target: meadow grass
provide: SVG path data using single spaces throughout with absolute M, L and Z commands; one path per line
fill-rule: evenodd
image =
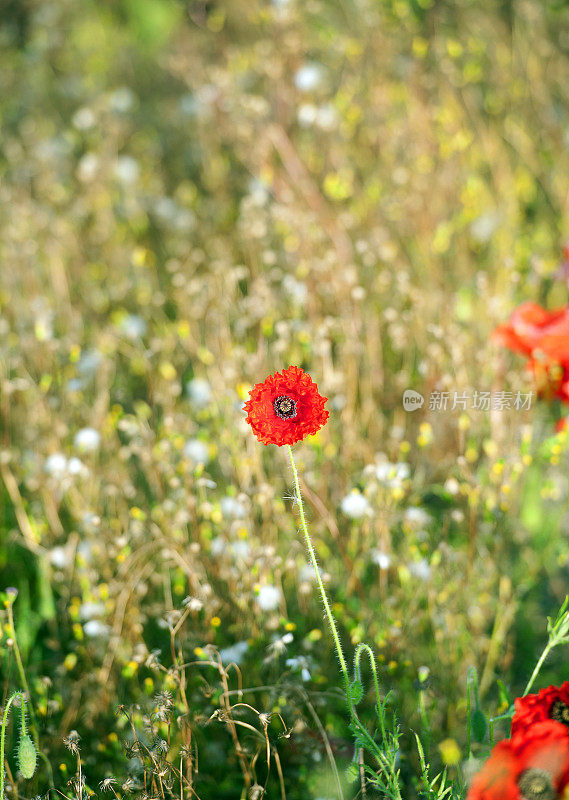
M 522 360 L 490 343 L 490 332 L 528 298 L 552 308 L 567 302 L 567 286 L 557 278 L 569 202 L 569 11 L 562 3 L 416 0 L 229 0 L 225 2 L 17 0 L 1 11 L 0 152 L 0 590 L 16 587 L 18 596 L 4 595 L 0 667 L 3 709 L 15 691 L 27 693 L 32 736 L 42 757 L 31 781 L 16 774 L 17 728 L 6 727 L 6 796 L 193 798 L 352 798 L 390 795 L 363 780 L 369 763 L 351 735 L 337 659 L 298 522 L 293 477 L 285 450 L 256 442 L 241 410 L 251 385 L 293 363 L 308 371 L 328 398 L 328 425 L 293 449 L 312 538 L 349 666 L 359 645 L 367 642 L 378 660 L 380 705 L 363 655 L 358 719 L 371 732 L 379 705 L 391 749 L 384 749 L 406 800 L 427 796 L 420 753 L 432 777 L 446 768 L 453 798 L 463 797 L 467 778 L 488 752 L 489 732 L 473 738 L 467 715 L 500 716 L 522 692 L 548 639 L 546 616 L 554 617 L 568 592 L 567 435 L 553 433 L 560 408 L 534 397 L 530 409 L 479 410 L 453 403 L 454 393 L 532 391 Z M 559 647 L 543 663 L 537 684 L 561 683 L 566 656 Z M 405 412 L 401 399 L 408 388 L 426 397 L 421 409 Z M 447 410 L 429 408 L 435 391 L 450 393 Z M 508 735 L 506 719 L 493 726 L 495 739 Z

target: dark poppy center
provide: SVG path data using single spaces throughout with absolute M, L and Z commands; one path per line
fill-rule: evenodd
M 569 706 L 565 703 L 557 698 L 551 706 L 549 715 L 551 719 L 558 721 L 569 727 Z
M 294 418 L 297 413 L 297 406 L 295 401 L 291 398 L 285 395 L 277 397 L 274 401 L 274 410 L 277 416 L 285 420 Z
M 551 775 L 543 769 L 533 768 L 523 771 L 518 780 L 518 786 L 520 791 L 520 795 L 523 800 L 554 800 L 557 795 L 552 782 Z

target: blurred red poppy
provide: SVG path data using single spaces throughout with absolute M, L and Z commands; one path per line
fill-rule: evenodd
M 549 360 L 561 363 L 569 363 L 569 306 L 550 312 L 533 302 L 526 302 L 514 310 L 508 323 L 498 326 L 492 334 L 492 340 L 514 351 L 534 357 L 542 353 Z
M 565 789 L 569 783 L 569 736 L 564 725 L 553 721 L 547 721 L 534 724 L 522 734 L 517 735 L 496 745 L 480 772 L 474 777 L 467 796 L 467 800 L 561 800 Z
M 250 398 L 243 407 L 247 412 L 247 421 L 251 426 L 256 437 L 265 444 L 289 445 L 301 440 L 308 435 L 316 433 L 327 421 L 329 413 L 324 407 L 327 398 L 320 395 L 317 386 L 308 374 L 298 367 L 290 366 L 289 368 L 266 378 L 264 382 L 255 385 L 249 392 Z
M 538 396 L 548 398 L 556 397 L 569 404 L 569 306 L 551 312 L 532 302 L 526 302 L 514 310 L 508 323 L 498 326 L 492 334 L 493 341 L 514 351 L 529 356 L 528 367 L 535 379 Z
M 565 681 L 560 687 L 550 686 L 541 690 L 536 694 L 530 694 L 515 699 L 515 712 L 511 725 L 511 734 L 522 733 L 528 730 L 534 723 L 549 720 L 553 720 L 563 723 L 566 727 L 567 734 L 569 735 L 569 681 Z

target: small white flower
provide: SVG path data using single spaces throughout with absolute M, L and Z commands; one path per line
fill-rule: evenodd
M 365 496 L 358 492 L 352 492 L 344 497 L 341 502 L 341 508 L 344 514 L 349 517 L 355 519 L 363 517 L 371 512 L 371 508 L 367 499 Z
M 198 116 L 201 110 L 200 108 L 200 104 L 192 93 L 187 93 L 180 98 L 179 103 L 180 112 L 188 116 L 194 117 Z
M 196 464 L 207 464 L 209 460 L 209 449 L 206 443 L 198 439 L 191 439 L 184 445 L 183 452 L 184 456 Z
M 118 327 L 122 334 L 131 341 L 135 341 L 145 335 L 147 330 L 147 323 L 143 318 L 138 315 L 129 314 L 121 320 Z
M 501 221 L 501 215 L 495 211 L 487 211 L 479 216 L 471 223 L 470 232 L 474 240 L 480 243 L 487 243 L 491 238 Z
M 334 128 L 338 119 L 338 115 L 335 108 L 330 104 L 319 106 L 317 113 L 316 125 L 322 130 L 328 131 Z
M 310 127 L 316 122 L 318 114 L 318 108 L 313 104 L 304 104 L 299 107 L 297 114 L 298 123 L 303 127 Z
M 101 520 L 99 516 L 91 512 L 88 512 L 83 515 L 82 522 L 84 528 L 86 532 L 92 533 L 98 530 Z M 90 548 L 89 542 L 82 542 L 78 548 L 78 552 L 82 551 L 83 546 L 86 548 Z
M 77 557 L 87 563 L 91 562 L 92 558 L 94 554 L 94 549 L 92 544 L 88 541 L 84 541 L 79 544 L 77 548 Z
M 308 659 L 304 656 L 299 656 L 291 658 L 285 660 L 285 666 L 290 667 L 294 671 L 300 671 L 303 681 L 308 682 L 311 678 L 310 672 L 308 668 Z
M 64 477 L 67 470 L 67 459 L 62 453 L 55 453 L 48 456 L 43 467 L 47 473 L 53 477 L 59 479 Z
M 249 645 L 247 641 L 241 641 L 219 651 L 222 662 L 226 665 L 233 662 L 239 666 L 241 663 L 245 654 L 249 648 Z
M 56 546 L 49 551 L 49 559 L 52 565 L 58 568 L 62 569 L 70 565 L 71 560 L 70 558 L 70 554 L 67 548 L 60 546 Z
M 114 170 L 116 178 L 122 183 L 127 184 L 132 184 L 139 178 L 140 172 L 140 165 L 133 157 L 126 155 L 117 158 Z
M 80 605 L 79 610 L 79 615 L 82 620 L 89 620 L 103 615 L 105 610 L 103 603 L 87 602 Z
M 375 478 L 380 482 L 390 488 L 400 488 L 404 480 L 408 478 L 410 474 L 410 469 L 408 464 L 401 462 L 393 464 L 386 460 L 381 460 L 374 466 L 373 471 Z
M 408 567 L 409 571 L 411 575 L 424 581 L 429 581 L 431 574 L 431 568 L 426 559 L 421 559 L 420 561 L 411 563 Z
M 101 439 L 100 433 L 96 430 L 90 427 L 81 429 L 77 432 L 74 438 L 74 446 L 79 452 L 88 453 L 97 451 L 99 447 Z
M 227 496 L 221 499 L 220 505 L 223 516 L 228 519 L 240 519 L 246 516 L 246 510 L 242 503 L 241 503 L 232 496 Z
M 111 109 L 117 113 L 124 113 L 130 110 L 134 105 L 136 97 L 132 90 L 128 87 L 124 86 L 117 89 L 112 93 L 109 99 Z
M 99 620 L 94 619 L 87 622 L 83 625 L 83 628 L 85 635 L 91 638 L 96 638 L 106 636 L 108 636 L 110 632 L 110 628 L 105 624 Z
M 322 66 L 316 63 L 307 63 L 300 68 L 295 75 L 294 82 L 297 89 L 303 92 L 309 92 L 317 88 L 322 82 L 324 76 L 324 72 Z
M 306 285 L 303 283 L 297 280 L 291 275 L 286 274 L 283 279 L 282 284 L 284 289 L 290 296 L 296 305 L 304 305 L 307 299 L 308 294 Z
M 390 434 L 392 438 L 396 440 L 400 440 L 404 438 L 405 432 L 405 428 L 400 425 L 393 425 Z
M 82 156 L 78 163 L 76 172 L 78 178 L 81 182 L 86 183 L 94 179 L 97 173 L 99 166 L 99 159 L 97 155 L 93 153 L 87 153 Z
M 451 477 L 452 478 L 448 478 L 444 485 L 446 490 L 452 495 L 457 495 L 460 490 L 460 486 L 457 480 Z
M 231 551 L 233 555 L 236 560 L 245 560 L 249 557 L 251 552 L 251 548 L 248 542 L 243 540 L 239 540 L 231 544 Z
M 269 185 L 263 181 L 253 177 L 250 180 L 248 186 L 248 193 L 254 205 L 260 207 L 264 206 L 270 197 Z
M 192 228 L 195 222 L 195 216 L 191 210 L 179 206 L 172 198 L 163 196 L 156 199 L 153 205 L 153 210 L 163 223 L 171 226 L 181 232 L 187 232 Z
M 103 359 L 101 352 L 95 349 L 87 350 L 83 352 L 77 364 L 77 371 L 82 375 L 90 377 L 95 374 Z
M 394 479 L 399 482 L 403 481 L 409 478 L 410 474 L 410 468 L 408 464 L 403 462 L 400 462 L 395 465 L 395 474 Z
M 281 592 L 277 587 L 270 585 L 264 585 L 259 588 L 257 599 L 258 604 L 263 611 L 270 611 L 274 610 L 278 607 L 281 600 Z
M 227 542 L 221 537 L 215 537 L 211 542 L 210 547 L 210 551 L 213 556 L 217 556 L 221 555 L 226 551 L 227 547 Z
M 96 120 L 94 112 L 89 107 L 82 107 L 74 115 L 72 121 L 73 125 L 79 130 L 87 130 L 95 125 Z
M 391 558 L 385 553 L 378 549 L 376 549 L 371 551 L 371 557 L 373 562 L 378 565 L 381 570 L 385 570 L 388 569 L 391 563 Z
M 426 527 L 430 523 L 431 519 L 430 515 L 423 509 L 418 507 L 408 507 L 404 513 L 404 521 L 408 527 L 414 530 Z
M 195 613 L 201 610 L 203 606 L 203 602 L 199 598 L 195 597 L 188 597 L 183 600 L 183 605 L 187 608 L 192 612 Z
M 213 395 L 210 385 L 205 379 L 199 378 L 195 378 L 187 383 L 186 388 L 188 394 L 191 401 L 196 407 L 201 408 L 207 406 L 212 399 Z
M 301 582 L 311 582 L 316 580 L 316 573 L 312 564 L 304 564 L 301 568 L 299 572 L 299 578 Z
M 68 474 L 72 476 L 81 475 L 85 476 L 88 475 L 88 470 L 80 459 L 76 457 L 71 457 L 68 462 L 67 467 Z
M 198 486 L 203 486 L 210 489 L 215 489 L 217 486 L 216 482 L 208 478 L 202 476 L 196 482 Z

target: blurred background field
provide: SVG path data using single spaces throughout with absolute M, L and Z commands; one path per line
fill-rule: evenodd
M 361 788 L 344 777 L 353 753 L 340 695 L 338 670 L 291 502 L 291 474 L 284 451 L 256 442 L 240 410 L 252 384 L 293 363 L 309 371 L 328 401 L 330 420 L 320 432 L 295 448 L 315 542 L 347 650 L 365 640 L 378 652 L 382 685 L 403 727 L 401 766 L 408 798 L 415 798 L 413 730 L 426 736 L 434 766 L 455 769 L 466 753 L 466 669 L 479 668 L 483 709 L 495 715 L 523 688 L 546 637 L 545 621 L 566 595 L 569 561 L 566 439 L 552 432 L 560 409 L 535 401 L 530 410 L 403 410 L 402 392 L 531 391 L 522 360 L 491 345 L 488 335 L 528 298 L 552 308 L 567 302 L 567 286 L 557 276 L 567 229 L 569 156 L 569 8 L 564 2 L 468 0 L 228 0 L 224 2 L 169 0 L 11 0 L 0 9 L 0 178 L 0 589 L 18 588 L 13 615 L 45 761 L 31 783 L 8 773 L 8 797 L 44 795 L 52 782 L 65 796 L 256 798 L 266 784 L 268 798 L 352 798 Z M 0 666 L 2 698 L 23 686 L 5 611 Z M 562 655 L 546 663 L 542 684 L 564 680 Z M 429 668 L 428 689 L 418 692 L 419 667 Z

